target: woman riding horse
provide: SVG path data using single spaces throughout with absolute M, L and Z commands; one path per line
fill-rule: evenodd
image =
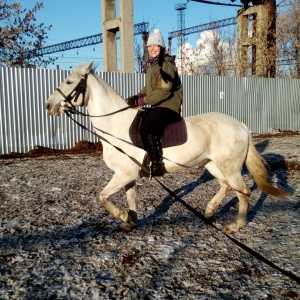
M 140 106 L 151 105 L 151 109 L 147 109 L 141 125 L 141 136 L 144 147 L 148 154 L 151 162 L 150 170 L 151 176 L 162 176 L 165 171 L 162 155 L 162 144 L 161 140 L 165 129 L 168 125 L 181 119 L 181 114 L 180 116 L 183 95 L 181 82 L 178 73 L 173 57 L 165 53 L 165 43 L 159 29 L 155 29 L 153 33 L 148 37 L 147 46 L 150 57 L 148 63 L 145 87 L 137 95 L 130 97 L 126 100 L 128 104 L 133 107 Z

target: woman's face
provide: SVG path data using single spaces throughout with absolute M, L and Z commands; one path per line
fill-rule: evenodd
M 160 51 L 160 46 L 158 45 L 149 45 L 148 48 L 149 55 L 153 58 L 157 57 L 159 55 Z

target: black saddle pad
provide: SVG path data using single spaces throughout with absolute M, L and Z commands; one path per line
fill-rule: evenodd
M 183 144 L 187 141 L 187 133 L 186 124 L 184 118 L 179 121 L 171 124 L 166 127 L 163 137 L 162 142 L 163 149 L 164 148 L 176 146 Z M 143 115 L 143 111 L 138 111 L 138 112 L 131 125 L 129 129 L 129 133 L 131 140 L 135 146 L 140 147 L 138 148 L 143 148 L 143 145 L 141 141 L 140 134 L 140 127 Z

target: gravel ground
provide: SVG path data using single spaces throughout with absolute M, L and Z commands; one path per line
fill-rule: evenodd
M 138 179 L 138 212 L 140 220 L 136 229 L 126 234 L 119 230 L 120 222 L 109 215 L 98 201 L 99 192 L 106 184 L 112 175 L 111 171 L 104 165 L 99 147 L 86 147 L 92 145 L 84 143 L 84 152 L 77 146 L 76 151 L 55 151 L 39 147 L 26 154 L 0 155 L 0 299 L 296 299 L 300 299 L 300 286 L 290 278 L 255 258 L 234 244 L 222 233 L 208 226 L 173 199 L 153 180 Z M 278 132 L 270 135 L 259 135 L 255 137 L 256 146 L 270 164 L 270 174 L 276 185 L 294 193 L 287 200 L 278 200 L 261 194 L 246 170 L 242 173 L 252 190 L 247 226 L 238 233 L 234 237 L 282 268 L 300 277 L 300 247 L 299 243 L 300 225 L 300 180 L 299 176 L 300 162 L 300 133 Z M 216 192 L 218 184 L 203 168 L 195 168 L 179 174 L 168 174 L 160 180 L 202 214 L 207 203 Z M 237 199 L 232 192 L 222 204 L 213 223 L 220 228 L 235 220 L 237 212 Z M 113 201 L 121 207 L 127 208 L 123 191 L 114 196 Z

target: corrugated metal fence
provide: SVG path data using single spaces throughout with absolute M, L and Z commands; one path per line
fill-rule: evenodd
M 64 115 L 57 117 L 49 117 L 45 110 L 45 103 L 48 97 L 68 75 L 71 71 L 43 70 L 8 68 L 0 68 L 0 154 L 15 152 L 26 152 L 38 145 L 58 149 L 66 149 L 74 146 L 76 142 L 83 140 L 96 141 L 94 136 L 80 128 Z M 300 130 L 300 80 L 292 79 L 279 79 L 224 77 L 194 76 L 181 76 L 184 88 L 184 94 L 183 117 L 211 111 L 216 111 L 228 114 L 247 124 L 253 132 L 265 133 L 274 128 L 284 130 Z M 104 79 L 120 94 L 125 98 L 138 92 L 144 84 L 145 78 L 144 74 L 102 73 L 97 73 Z M 76 116 L 77 120 L 92 130 L 92 127 L 88 118 Z

